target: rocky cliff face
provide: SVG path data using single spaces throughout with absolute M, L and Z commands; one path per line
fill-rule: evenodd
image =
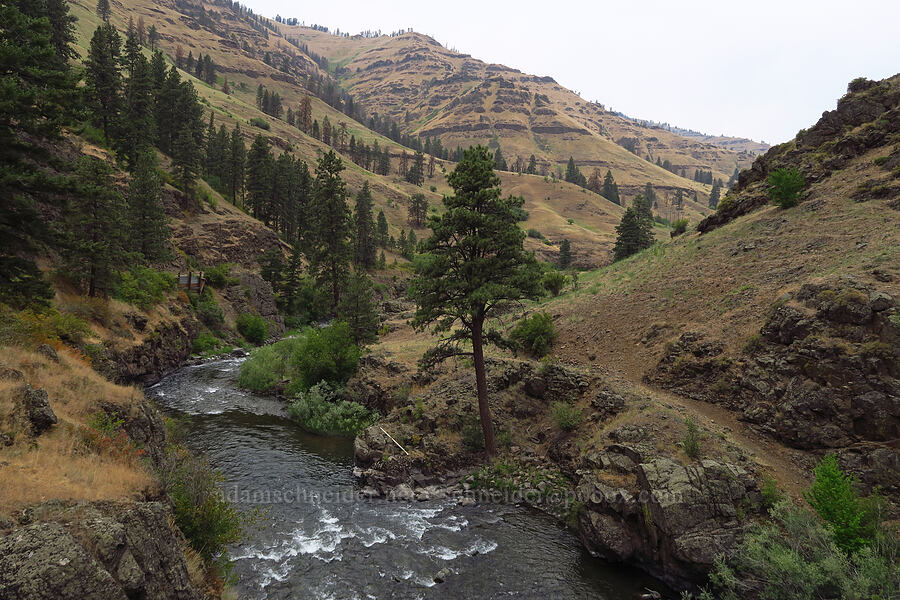
M 741 356 L 728 355 L 722 344 L 707 341 L 699 333 L 684 333 L 670 347 L 648 380 L 696 399 L 721 404 L 740 413 L 742 418 L 786 445 L 805 450 L 834 451 L 846 456 L 844 464 L 871 485 L 879 485 L 893 495 L 900 491 L 900 458 L 887 444 L 900 434 L 900 316 L 895 298 L 885 292 L 848 276 L 823 282 L 804 284 L 796 293 L 784 296 L 770 308 L 770 315 L 757 334 L 748 340 Z M 861 462 L 855 444 L 872 443 Z
M 70 504 L 51 502 L 24 510 L 17 522 L 3 524 L 0 538 L 0 598 L 27 600 L 72 600 L 147 599 L 195 600 L 203 597 L 192 582 L 184 557 L 185 539 L 173 524 L 167 507 L 157 502 L 103 502 Z
M 765 182 L 770 172 L 783 167 L 793 167 L 801 170 L 808 184 L 820 181 L 845 168 L 850 161 L 873 149 L 895 143 L 900 132 L 900 75 L 878 82 L 862 79 L 855 80 L 849 85 L 847 94 L 839 100 L 835 110 L 825 112 L 817 123 L 808 130 L 801 131 L 793 141 L 774 147 L 755 160 L 751 168 L 741 172 L 736 186 L 716 212 L 697 225 L 700 232 L 707 232 L 769 203 Z M 886 151 L 891 157 L 884 166 L 890 170 L 900 165 L 900 150 Z M 900 195 L 900 189 L 886 183 L 885 192 L 892 189 L 894 195 Z
M 736 547 L 753 518 L 762 512 L 761 496 L 756 481 L 741 467 L 708 459 L 686 467 L 669 458 L 646 459 L 640 449 L 629 445 L 617 444 L 585 457 L 577 489 L 578 499 L 583 505 L 578 521 L 579 535 L 588 549 L 609 560 L 634 563 L 675 587 L 690 587 L 695 581 L 701 581 L 712 566 L 717 555 L 729 553 Z
M 180 316 L 175 320 L 160 323 L 148 332 L 143 342 L 122 349 L 106 348 L 94 363 L 95 368 L 108 379 L 117 383 L 136 383 L 146 385 L 154 383 L 168 373 L 182 365 L 190 357 L 192 342 L 199 332 L 200 324 L 189 310 L 179 308 Z

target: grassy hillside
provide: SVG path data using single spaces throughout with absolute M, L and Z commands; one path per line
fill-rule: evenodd
M 217 66 L 218 78 L 216 86 L 211 86 L 185 72 L 181 75 L 193 83 L 206 107 L 214 113 L 217 126 L 224 123 L 228 129 L 240 123 L 248 146 L 257 134 L 266 135 L 276 152 L 288 151 L 314 165 L 318 157 L 331 147 L 283 121 L 264 114 L 256 107 L 256 90 L 260 84 L 282 96 L 284 107 L 296 110 L 302 98 L 308 94 L 308 78 L 328 75 L 323 73 L 312 58 L 271 31 L 265 34 L 253 28 L 245 15 L 237 15 L 229 8 L 206 2 L 184 3 L 127 0 L 120 8 L 114 8 L 112 22 L 124 32 L 130 19 L 143 18 L 146 26 L 155 25 L 161 34 L 158 45 L 172 62 L 179 46 L 184 55 L 210 55 Z M 531 218 L 525 226 L 539 229 L 555 243 L 569 235 L 575 243 L 584 267 L 596 267 L 608 262 L 616 225 L 621 208 L 603 198 L 574 186 L 533 177 L 504 174 L 504 192 L 524 195 Z M 433 177 L 428 177 L 422 187 L 409 184 L 396 174 L 400 153 L 412 151 L 376 133 L 313 96 L 312 116 L 321 123 L 327 117 L 332 124 L 347 123 L 348 134 L 367 144 L 377 141 L 382 148 L 391 148 L 392 174 L 384 176 L 365 170 L 345 157 L 344 178 L 351 193 L 355 193 L 368 180 L 377 210 L 384 210 L 393 236 L 398 237 L 402 228 L 408 230 L 407 211 L 411 194 L 424 193 L 432 207 L 440 208 L 442 194 L 450 192 L 443 175 L 454 165 L 439 160 Z M 72 12 L 78 19 L 78 50 L 84 56 L 91 33 L 99 22 L 92 2 L 72 2 Z M 693 222 L 705 215 L 703 186 L 698 185 L 700 205 L 687 200 L 684 212 Z M 660 214 L 667 216 L 666 198 L 674 193 L 660 188 L 661 205 Z M 555 246 L 540 245 L 536 247 L 547 260 L 553 257 Z M 249 125 L 252 118 L 264 119 L 271 126 L 267 131 Z M 650 173 L 658 168 L 644 161 L 636 162 Z M 230 95 L 221 91 L 226 77 L 231 89 Z M 267 53 L 271 64 L 287 64 L 282 68 L 274 68 L 265 62 Z M 567 219 L 573 219 L 580 227 L 570 227 Z M 628 153 L 612 143 L 613 151 Z M 533 183 L 519 186 L 524 177 Z M 428 232 L 421 228 L 416 234 L 421 237 Z M 583 205 L 586 201 L 593 207 L 589 210 Z M 672 188 L 681 186 L 670 180 Z M 623 194 L 630 188 L 624 183 Z M 634 180 L 643 182 L 643 175 Z
M 760 147 L 723 139 L 687 137 L 620 116 L 595 103 L 587 102 L 548 77 L 531 76 L 501 65 L 483 63 L 471 57 L 445 49 L 432 38 L 416 33 L 374 38 L 336 36 L 308 28 L 279 25 L 287 37 L 300 39 L 316 52 L 328 57 L 332 68 L 344 85 L 372 110 L 397 120 L 408 131 L 419 135 L 439 137 L 445 147 L 466 146 L 473 143 L 499 144 L 509 162 L 534 154 L 544 169 L 555 170 L 573 156 L 587 176 L 595 168 L 611 170 L 631 198 L 645 182 L 708 193 L 709 188 L 679 177 L 682 167 L 690 181 L 696 169 L 713 171 L 716 178 L 728 179 L 736 167 L 747 167 Z M 623 138 L 635 139 L 635 154 L 616 143 Z M 655 166 L 657 158 L 672 163 L 674 173 Z

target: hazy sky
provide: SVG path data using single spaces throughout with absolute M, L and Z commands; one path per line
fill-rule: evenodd
M 709 133 L 742 136 L 773 143 L 785 141 L 815 122 L 824 110 L 832 109 L 850 80 L 858 76 L 880 79 L 900 72 L 900 0 L 831 0 L 663 1 L 659 0 L 538 2 L 391 0 L 335 0 L 302 4 L 283 0 L 243 0 L 255 11 L 271 18 L 277 14 L 354 33 L 365 29 L 389 31 L 408 28 L 434 36 L 439 42 L 484 61 L 504 64 L 531 74 L 548 75 L 585 97 L 634 117 L 657 120 Z

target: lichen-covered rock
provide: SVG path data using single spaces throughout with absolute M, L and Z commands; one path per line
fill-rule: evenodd
M 609 450 L 587 464 L 577 488 L 578 499 L 584 505 L 579 517 L 579 534 L 589 550 L 608 559 L 637 564 L 671 584 L 682 585 L 701 580 L 712 565 L 717 554 L 730 552 L 738 545 L 751 516 L 761 513 L 761 497 L 755 480 L 741 467 L 708 460 L 687 467 L 665 457 L 637 464 L 618 448 Z M 606 483 L 604 472 L 620 476 L 622 472 L 633 473 L 635 484 L 631 490 Z
M 34 507 L 26 513 L 36 522 L 23 523 L 0 537 L 0 598 L 15 598 L 19 600 L 99 600 L 139 598 L 149 600 L 196 600 L 203 595 L 192 586 L 183 552 L 185 542 L 179 531 L 170 524 L 171 517 L 164 505 L 157 503 L 98 502 L 73 504 L 51 503 Z
M 36 353 L 51 361 L 55 363 L 59 363 L 60 361 L 58 354 L 54 348 L 48 344 L 40 344 L 36 349 Z
M 42 389 L 32 389 L 30 386 L 26 385 L 21 388 L 21 398 L 27 420 L 30 424 L 32 433 L 36 436 L 40 435 L 59 421 L 49 403 L 47 392 Z

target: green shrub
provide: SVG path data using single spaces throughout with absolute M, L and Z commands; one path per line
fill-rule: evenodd
M 548 292 L 554 296 L 558 296 L 561 292 L 567 282 L 567 278 L 564 274 L 557 271 L 552 271 L 545 274 L 542 281 L 543 286 Z
M 338 321 L 329 327 L 309 330 L 302 351 L 297 353 L 292 357 L 302 389 L 306 389 L 323 380 L 333 383 L 345 383 L 355 371 L 360 355 L 360 350 L 353 341 L 348 323 Z
M 514 206 L 511 210 L 516 217 L 517 221 L 523 222 L 528 220 L 529 216 L 529 212 L 520 206 Z M 536 230 L 531 229 L 529 232 L 533 231 L 537 233 L 537 235 L 531 236 L 539 238 L 543 236 Z
M 61 312 L 72 315 L 84 321 L 93 322 L 105 326 L 109 326 L 111 319 L 111 313 L 108 300 L 101 298 L 80 297 L 66 302 L 60 306 Z
M 89 420 L 89 425 L 105 436 L 110 437 L 116 436 L 123 428 L 125 420 L 109 414 L 103 411 L 100 411 L 92 416 Z
M 250 125 L 256 127 L 260 128 L 264 130 L 269 130 L 270 126 L 268 122 L 264 119 L 260 117 L 254 117 L 249 120 Z
M 546 239 L 544 235 L 538 230 L 533 228 L 529 228 L 527 231 L 527 236 L 533 238 L 544 240 Z
M 73 345 L 79 345 L 92 333 L 88 323 L 73 315 L 61 313 L 55 309 L 14 311 L 0 304 L 0 344 L 7 345 L 31 346 L 37 344 L 48 342 L 60 341 Z
M 208 285 L 212 286 L 213 288 L 220 289 L 228 285 L 236 284 L 238 280 L 228 275 L 232 266 L 230 263 L 222 263 L 208 268 L 204 272 L 204 276 Z
M 484 438 L 483 429 L 481 425 L 479 416 L 476 413 L 468 417 L 462 424 L 460 429 L 462 445 L 471 452 L 480 452 L 484 450 Z
M 290 406 L 289 413 L 305 430 L 315 433 L 353 437 L 377 420 L 377 415 L 358 403 L 339 399 L 331 386 L 326 382 L 320 382 L 304 392 L 300 392 Z
M 846 552 L 851 553 L 871 544 L 874 539 L 878 523 L 878 511 L 875 503 L 861 499 L 855 490 L 853 478 L 843 473 L 833 455 L 826 455 L 814 469 L 815 481 L 805 495 L 810 505 L 825 522 L 837 546 Z
M 848 556 L 833 542 L 832 535 L 812 512 L 792 506 L 789 501 L 781 501 L 770 511 L 771 520 L 757 524 L 730 557 L 719 556 L 709 577 L 716 597 L 722 600 L 791 600 L 821 598 L 840 598 L 844 600 L 875 600 L 895 598 L 900 590 L 900 572 L 896 560 L 900 547 L 896 536 L 889 533 L 880 533 L 873 544 Z M 708 591 L 700 598 L 713 598 L 712 592 Z
M 176 277 L 169 273 L 158 271 L 140 265 L 136 265 L 125 271 L 118 272 L 113 288 L 113 297 L 138 307 L 143 310 L 147 310 L 164 299 L 167 292 L 174 290 L 177 284 Z
M 889 156 L 880 156 L 875 158 L 873 162 L 877 166 L 883 166 L 889 160 Z
M 773 478 L 769 476 L 764 476 L 760 488 L 763 504 L 768 511 L 774 508 L 777 504 L 785 499 L 784 493 L 778 488 L 777 481 Z
M 175 522 L 193 549 L 208 563 L 218 559 L 228 545 L 239 541 L 243 536 L 246 519 L 221 493 L 219 486 L 223 477 L 203 460 L 194 456 L 184 448 L 170 445 L 157 469 L 157 474 L 171 500 L 174 511 Z
M 556 336 L 552 319 L 549 314 L 541 312 L 522 319 L 512 331 L 510 337 L 516 345 L 535 357 L 540 358 L 547 354 Z
M 196 354 L 211 354 L 216 352 L 225 347 L 224 343 L 212 333 L 208 331 L 203 331 L 193 340 L 191 353 Z
M 271 345 L 254 350 L 252 354 L 241 366 L 238 382 L 240 386 L 255 392 L 262 393 L 270 391 L 283 380 L 289 379 L 292 374 L 291 357 L 296 353 L 301 351 L 306 339 L 302 337 L 284 339 Z
M 268 337 L 268 323 L 260 316 L 247 313 L 241 313 L 236 320 L 236 326 L 239 333 L 249 342 L 256 345 L 262 344 Z
M 257 349 L 241 366 L 239 385 L 256 392 L 268 392 L 281 382 L 287 380 L 287 394 L 304 392 L 322 380 L 335 384 L 343 384 L 355 372 L 360 354 L 358 347 L 354 344 L 346 323 L 338 322 L 328 327 L 320 329 L 308 328 L 295 337 L 282 340 L 269 346 Z
M 437 187 L 433 185 L 431 186 L 430 187 L 430 191 L 433 192 L 437 192 Z
M 682 438 L 681 445 L 688 457 L 695 459 L 699 457 L 701 451 L 702 439 L 702 435 L 698 425 L 692 417 L 688 417 L 685 421 L 686 429 L 684 437 Z
M 671 237 L 675 237 L 683 234 L 686 232 L 689 221 L 685 218 L 677 219 L 673 224 L 673 229 L 671 233 Z
M 759 350 L 763 347 L 765 343 L 762 335 L 758 333 L 754 333 L 748 338 L 743 347 L 743 352 L 747 354 L 751 354 Z
M 787 209 L 796 205 L 799 199 L 800 195 L 806 184 L 801 172 L 797 168 L 779 168 L 772 172 L 767 179 L 769 196 L 776 205 L 783 209 Z
M 564 431 L 572 431 L 581 423 L 582 419 L 581 410 L 569 403 L 557 401 L 551 404 L 551 416 L 556 424 Z
M 209 328 L 215 330 L 220 329 L 224 324 L 224 313 L 222 309 L 214 300 L 204 301 L 199 303 L 196 310 L 197 316 L 201 322 Z
M 103 131 L 87 122 L 83 122 L 75 130 L 78 135 L 90 143 L 104 148 L 108 147 Z

